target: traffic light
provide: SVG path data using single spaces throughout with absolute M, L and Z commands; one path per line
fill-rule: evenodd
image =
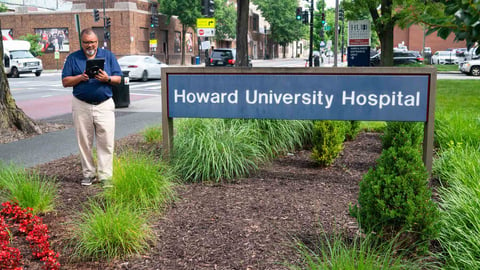
M 322 12 L 321 17 L 321 21 L 322 27 L 324 25 L 326 21 L 325 20 L 325 14 L 326 13 Z
M 344 19 L 344 11 L 345 10 L 341 9 L 339 11 L 339 20 L 343 21 Z
M 98 9 L 93 9 L 94 21 L 96 22 L 100 20 L 100 16 L 99 11 Z
M 150 34 L 150 38 L 151 40 L 155 39 L 155 31 L 151 31 Z
M 309 22 L 309 12 L 307 11 L 303 11 L 302 22 L 304 24 L 308 24 Z
M 302 20 L 303 13 L 302 8 L 303 7 L 297 7 L 296 12 L 296 20 Z
M 206 16 L 207 17 L 212 17 L 214 16 L 215 6 L 214 0 L 202 0 L 202 15 Z
M 214 16 L 215 6 L 214 0 L 209 0 L 207 1 L 208 3 L 208 17 L 212 17 Z
M 158 16 L 156 15 L 151 15 L 151 22 L 150 26 L 153 28 L 158 26 Z
M 106 21 L 105 24 L 106 28 L 109 28 L 111 25 L 111 18 L 110 17 L 106 17 Z
M 111 36 L 110 37 L 110 32 L 108 31 L 107 30 L 104 34 L 104 40 L 110 40 Z

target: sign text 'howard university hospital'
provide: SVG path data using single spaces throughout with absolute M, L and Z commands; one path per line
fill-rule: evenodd
M 360 74 L 356 75 L 318 74 L 168 74 L 168 109 L 169 117 L 215 118 L 246 118 L 291 119 L 342 120 L 389 121 L 416 121 L 423 122 L 427 121 L 429 89 L 429 76 L 425 74 L 386 74 Z

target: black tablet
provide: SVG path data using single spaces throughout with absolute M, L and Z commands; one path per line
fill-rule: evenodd
M 87 59 L 86 66 L 86 74 L 90 77 L 88 78 L 93 78 L 99 73 L 99 69 L 105 70 L 104 69 L 104 63 L 105 59 L 103 58 L 97 58 L 93 59 Z

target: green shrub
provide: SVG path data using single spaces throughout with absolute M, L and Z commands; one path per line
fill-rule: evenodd
M 351 141 L 355 139 L 358 135 L 361 129 L 361 122 L 359 121 L 346 121 L 345 124 L 346 125 L 345 132 L 346 140 Z
M 415 122 L 388 122 L 385 128 L 384 133 L 381 137 L 383 149 L 387 149 L 392 146 L 398 146 L 409 145 L 421 147 L 420 146 L 423 140 L 423 133 L 422 124 Z
M 80 219 L 75 230 L 72 240 L 75 244 L 74 251 L 74 256 L 80 259 L 112 259 L 123 258 L 144 252 L 149 247 L 148 243 L 152 240 L 154 236 L 144 212 L 133 208 L 123 204 L 109 203 L 99 203 L 92 200 L 88 205 L 87 211 L 81 214 Z
M 333 163 L 343 149 L 343 143 L 345 140 L 345 124 L 340 121 L 314 121 L 312 141 L 313 148 L 312 151 L 312 157 L 314 161 L 318 164 L 322 166 L 327 166 Z
M 148 127 L 141 132 L 146 143 L 161 143 L 163 139 L 161 126 L 151 126 L 153 127 Z
M 396 270 L 411 269 L 440 269 L 439 265 L 427 256 L 411 256 L 407 250 L 400 250 L 399 245 L 401 234 L 389 241 L 382 241 L 373 234 L 368 234 L 364 235 L 358 234 L 352 239 L 344 233 L 335 231 L 331 234 L 322 231 L 318 238 L 300 239 L 296 240 L 296 244 L 295 248 L 300 258 L 294 265 L 289 265 L 289 269 L 294 270 L 316 269 L 341 270 L 352 270 L 363 269 L 367 270 L 380 269 Z
M 480 269 L 480 229 L 480 223 L 477 218 L 480 217 L 480 186 L 478 182 L 480 174 L 476 169 L 476 178 L 471 180 L 463 179 L 450 179 L 450 184 L 447 188 L 443 187 L 439 189 L 441 216 L 440 220 L 441 228 L 438 239 L 439 243 L 442 248 L 442 258 L 445 262 L 445 267 L 442 269 Z M 473 182 L 470 184 L 464 184 L 469 181 Z
M 33 209 L 33 214 L 44 213 L 49 212 L 54 210 L 58 186 L 57 185 L 54 178 L 49 178 L 40 174 L 35 171 L 28 171 L 14 165 L 6 165 L 0 164 L 0 197 L 1 201 L 14 201 L 18 202 L 19 206 L 23 208 L 30 207 Z
M 438 226 L 436 222 L 438 215 L 438 210 L 431 199 L 431 191 L 428 186 L 428 174 L 421 159 L 421 155 L 418 148 L 408 146 L 393 147 L 383 150 L 375 168 L 371 168 L 360 183 L 358 204 L 350 209 L 352 215 L 356 217 L 361 228 L 365 233 L 376 232 L 381 238 L 390 239 L 401 231 L 405 231 L 406 243 L 418 249 L 415 251 L 426 251 L 430 240 L 438 234 Z
M 246 125 L 239 122 L 227 123 L 221 119 L 186 119 L 177 125 L 177 133 L 174 139 L 174 157 L 172 161 L 175 170 L 182 179 L 193 182 L 214 181 L 219 182 L 245 176 L 259 168 L 257 166 L 267 160 L 262 143 L 259 138 L 258 130 L 251 129 Z
M 113 179 L 114 188 L 104 190 L 105 197 L 108 201 L 128 205 L 136 209 L 162 209 L 175 198 L 174 186 L 176 177 L 170 167 L 161 160 L 156 160 L 151 154 L 137 153 L 131 151 L 127 151 L 114 159 L 114 169 L 115 173 Z
M 312 121 L 292 120 L 281 120 L 259 119 L 226 119 L 227 125 L 237 125 L 239 124 L 255 131 L 256 131 L 259 137 L 256 141 L 261 142 L 261 146 L 269 157 L 270 158 L 274 158 L 280 154 L 285 154 L 288 152 L 293 151 L 310 143 L 312 131 Z

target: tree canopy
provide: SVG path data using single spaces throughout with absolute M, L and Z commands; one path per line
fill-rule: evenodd
M 296 16 L 297 0 L 285 0 L 281 1 L 275 0 L 253 0 L 253 4 L 254 2 L 262 12 L 262 16 L 270 23 L 270 38 L 273 42 L 284 46 L 293 41 L 298 40 L 305 36 L 307 28 L 301 22 L 296 20 Z
M 37 34 L 30 34 L 28 32 L 26 36 L 21 36 L 18 38 L 29 42 L 31 46 L 30 47 L 30 52 L 35 56 L 40 56 L 44 54 L 42 51 L 42 47 L 40 44 L 41 40 L 41 36 Z
M 419 5 L 409 7 L 409 11 L 411 15 L 406 23 L 413 24 L 424 24 L 428 29 L 427 34 L 437 33 L 437 36 L 446 39 L 451 33 L 455 34 L 455 40 L 460 41 L 466 41 L 467 46 L 470 48 L 480 41 L 480 1 L 446 0 L 428 0 Z M 480 52 L 480 47 L 476 49 L 479 54 Z
M 214 16 L 216 20 L 216 28 L 215 39 L 219 40 L 234 39 L 236 38 L 236 22 L 237 16 L 235 7 L 233 4 L 229 4 L 227 0 L 215 0 L 215 9 Z

